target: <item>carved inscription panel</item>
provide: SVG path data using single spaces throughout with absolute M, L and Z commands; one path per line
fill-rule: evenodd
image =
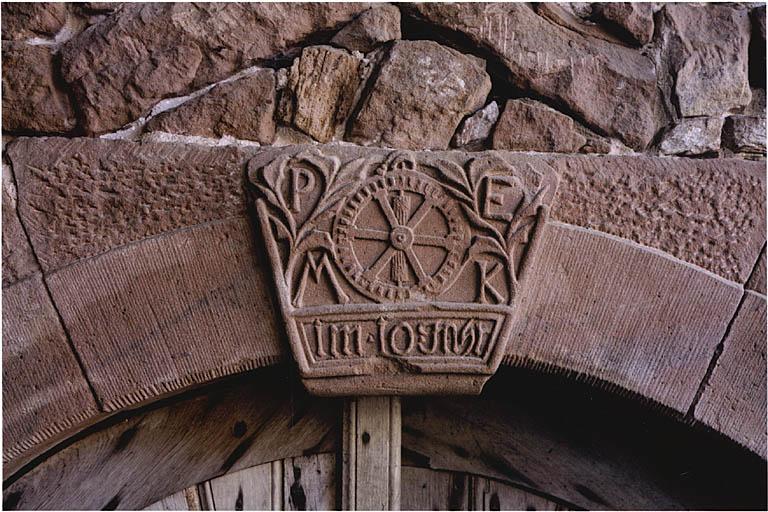
M 479 392 L 483 383 L 497 368 L 503 354 L 517 296 L 557 185 L 556 173 L 544 163 L 511 166 L 492 153 L 450 155 L 329 146 L 314 146 L 261 154 L 249 162 L 249 181 L 253 185 L 261 230 L 272 262 L 274 278 L 294 355 L 308 389 L 326 395 L 343 394 Z M 449 373 L 474 377 L 453 380 L 472 384 L 452 386 Z

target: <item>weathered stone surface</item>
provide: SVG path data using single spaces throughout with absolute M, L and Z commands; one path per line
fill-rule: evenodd
M 474 60 L 454 50 L 430 41 L 401 41 L 395 43 L 384 60 L 370 92 L 364 100 L 349 133 L 350 139 L 361 144 L 413 149 L 446 149 L 460 121 L 467 115 L 482 107 L 491 87 L 490 77 L 484 70 L 477 66 Z
M 748 78 L 748 49 L 750 34 L 750 23 L 748 11 L 730 6 L 713 4 L 702 5 L 680 4 L 671 3 L 664 6 L 662 12 L 662 38 L 664 42 L 664 50 L 671 72 L 675 78 L 675 93 L 680 114 L 686 117 L 711 115 L 716 116 L 735 108 L 748 105 L 751 96 Z
M 765 198 L 765 164 L 738 159 L 696 160 L 677 158 L 625 157 L 607 156 L 599 158 L 575 158 L 553 159 L 552 164 L 560 171 L 560 183 L 552 214 L 555 219 L 619 236 L 666 252 L 683 260 L 697 265 L 728 279 L 741 283 L 747 280 L 765 240 L 766 219 Z
M 552 152 L 569 153 L 578 152 L 580 148 L 586 144 L 586 139 L 575 129 L 573 119 L 541 103 L 528 100 L 508 100 L 493 134 L 493 148 L 523 151 Z
M 251 226 L 246 218 L 239 216 L 166 234 L 123 247 L 97 257 L 78 262 L 54 273 L 47 278 L 51 292 L 95 390 L 105 409 L 111 411 L 193 385 L 276 362 L 283 353 L 271 302 L 266 270 L 256 258 Z
M 656 85 L 656 72 L 652 61 L 634 50 L 577 34 L 563 27 L 556 25 L 537 15 L 529 6 L 522 4 L 499 4 L 461 3 L 451 4 L 421 3 L 410 8 L 427 21 L 464 34 L 474 43 L 486 48 L 501 59 L 511 73 L 513 84 L 519 88 L 530 89 L 556 103 L 564 105 L 588 126 L 606 135 L 617 137 L 633 148 L 644 148 L 652 139 L 660 126 L 666 124 L 661 109 L 661 101 Z
M 664 136 L 659 147 L 661 153 L 669 155 L 699 155 L 707 153 L 716 152 L 720 149 L 720 142 L 723 123 L 723 119 L 719 117 L 701 117 L 699 118 L 683 118 L 668 132 Z
M 527 287 L 508 347 L 508 361 L 512 364 L 578 372 L 597 380 L 611 383 L 656 401 L 683 413 L 687 411 L 706 372 L 713 353 L 738 305 L 741 295 L 740 287 L 650 249 L 606 235 L 564 224 L 550 223 L 545 231 L 538 256 L 532 264 L 530 278 L 537 285 Z
M 94 398 L 71 350 L 64 331 L 39 274 L 3 289 L 2 341 L 3 349 L 3 460 L 6 462 L 88 417 L 98 412 Z
M 475 147 L 481 148 L 489 137 L 499 117 L 499 108 L 495 100 L 485 107 L 463 121 L 456 133 L 452 142 L 453 146 L 461 148 L 466 147 L 470 148 Z
M 743 302 L 724 341 L 722 352 L 694 411 L 696 418 L 737 441 L 765 458 L 766 444 L 766 297 L 747 290 Z
M 399 9 L 395 5 L 382 4 L 365 11 L 349 23 L 334 36 L 330 43 L 352 51 L 369 52 L 382 43 L 394 40 L 398 40 L 402 37 L 400 24 L 401 18 Z
M 20 42 L 2 41 L 3 68 L 2 79 L 2 106 L 3 130 L 28 132 L 65 133 L 74 129 L 76 125 L 75 114 L 68 96 L 57 86 L 54 71 L 53 56 L 48 46 L 35 46 Z
M 363 59 L 346 51 L 327 46 L 312 46 L 304 49 L 301 54 L 294 62 L 289 73 L 286 87 L 283 91 L 280 104 L 280 115 L 283 122 L 292 125 L 320 142 L 329 142 L 337 135 L 343 135 L 344 126 L 356 99 L 364 77 L 365 68 Z
M 764 248 L 758 260 L 748 281 L 745 286 L 747 289 L 755 291 L 764 295 L 766 294 L 766 249 Z
M 18 184 L 19 213 L 44 271 L 48 272 L 83 258 L 96 255 L 115 247 L 172 230 L 245 213 L 243 159 L 238 150 L 231 148 L 203 148 L 173 144 L 137 144 L 133 142 L 85 139 L 25 139 L 16 140 L 8 149 Z
M 219 84 L 215 86 L 207 92 L 187 102 L 172 110 L 164 112 L 153 118 L 147 125 L 147 131 L 163 131 L 178 134 L 217 138 L 229 136 L 239 139 L 256 141 L 263 144 L 269 144 L 273 141 L 275 134 L 274 114 L 276 105 L 275 74 L 273 70 L 263 69 L 236 80 Z
M 88 133 L 101 133 L 116 129 L 137 118 L 162 98 L 186 94 L 205 85 L 219 81 L 259 60 L 272 57 L 296 45 L 313 33 L 337 28 L 358 13 L 368 8 L 367 4 L 323 3 L 285 3 L 281 4 L 235 3 L 197 4 L 169 3 L 127 4 L 115 13 L 67 43 L 61 52 L 63 77 L 73 88 L 82 108 Z
M 592 19 L 594 9 L 590 3 L 574 2 L 540 2 L 535 4 L 536 13 L 546 18 L 554 23 L 588 37 L 601 39 L 616 44 L 626 45 L 627 43 L 614 35 L 611 31 L 606 30 L 604 26 L 596 24 Z
M 18 40 L 42 36 L 52 37 L 65 25 L 67 14 L 67 3 L 43 2 L 39 3 L 27 2 L 3 2 L 2 7 L 2 40 Z
M 723 131 L 723 143 L 730 149 L 736 152 L 745 153 L 766 154 L 766 118 L 761 116 L 755 116 L 735 115 L 728 117 L 725 121 L 725 125 Z
M 597 17 L 607 21 L 619 28 L 635 42 L 642 45 L 650 42 L 654 34 L 653 4 L 647 3 L 611 2 L 609 3 L 599 3 L 593 4 L 593 11 Z
M 750 82 L 755 85 L 765 88 L 766 84 L 766 5 L 764 4 L 750 10 L 750 16 L 752 23 L 752 32 L 750 44 L 749 66 Z
M 25 278 L 40 270 L 29 242 L 19 219 L 16 208 L 17 201 L 15 184 L 9 167 L 3 165 L 2 172 L 2 281 L 3 287 L 7 286 Z

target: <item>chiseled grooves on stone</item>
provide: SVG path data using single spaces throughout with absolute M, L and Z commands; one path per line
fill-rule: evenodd
M 738 283 L 745 283 L 765 241 L 765 163 L 733 159 L 699 160 L 664 158 L 607 156 L 602 158 L 577 158 L 551 159 L 561 178 L 551 217 L 557 220 L 609 233 L 663 251 Z
M 650 249 L 607 235 L 559 223 L 553 223 L 548 226 L 536 260 L 530 270 L 529 282 L 507 350 L 508 362 L 525 366 L 550 367 L 555 371 L 568 370 L 614 384 L 683 413 L 687 410 L 707 369 L 713 352 L 723 336 L 741 297 L 741 287 Z
M 20 139 L 9 147 L 18 186 L 19 212 L 44 271 L 48 272 L 121 245 L 176 229 L 245 213 L 243 155 L 233 148 L 201 148 L 189 145 L 161 144 L 138 144 L 130 142 L 87 139 L 51 139 Z
M 723 351 L 718 360 L 708 382 L 694 411 L 694 417 L 718 431 L 723 433 L 765 458 L 766 450 L 766 300 L 764 295 L 746 290 L 743 302 L 734 319 L 723 345 Z
M 125 246 L 105 254 L 77 262 L 46 277 L 48 285 L 95 392 L 107 411 L 135 404 L 144 400 L 225 375 L 242 372 L 273 363 L 283 355 L 283 349 L 268 285 L 268 271 L 257 259 L 251 226 L 245 216 L 198 225 Z
M 73 87 L 85 117 L 85 128 L 88 133 L 102 133 L 116 129 L 144 114 L 150 107 L 165 97 L 184 95 L 205 85 L 219 81 L 261 59 L 271 58 L 299 44 L 311 34 L 338 28 L 369 6 L 364 3 L 146 3 L 142 4 L 128 4 L 105 20 L 91 27 L 67 43 L 62 49 L 62 73 L 65 80 Z
M 48 439 L 98 413 L 97 405 L 75 357 L 71 350 L 58 316 L 39 273 L 4 288 L 3 333 L 4 413 L 3 430 L 4 444 L 3 458 L 4 464 Z

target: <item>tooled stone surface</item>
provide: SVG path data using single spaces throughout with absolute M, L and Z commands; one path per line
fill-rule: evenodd
M 280 116 L 283 122 L 293 126 L 321 142 L 327 142 L 333 139 L 335 135 L 343 135 L 344 125 L 356 99 L 365 74 L 365 66 L 362 58 L 329 46 L 311 46 L 303 49 L 301 55 L 294 62 L 289 72 L 287 86 L 282 92 L 280 107 Z
M 766 271 L 766 251 L 765 247 L 762 251 L 748 282 L 745 286 L 748 289 L 755 291 L 764 295 L 766 294 L 766 280 L 767 276 Z
M 675 77 L 675 93 L 680 114 L 684 116 L 719 115 L 731 109 L 749 104 L 751 96 L 748 79 L 748 50 L 750 34 L 750 22 L 748 10 L 726 5 L 696 5 L 671 3 L 664 6 L 660 17 L 662 38 L 671 74 Z
M 613 24 L 621 29 L 637 43 L 642 45 L 650 42 L 653 36 L 654 30 L 654 22 L 653 18 L 654 8 L 653 4 L 649 3 L 611 2 L 605 3 L 597 3 L 593 5 L 593 11 L 597 17 L 601 18 Z
M 586 138 L 577 131 L 571 118 L 543 104 L 530 100 L 508 100 L 494 131 L 492 145 L 494 149 L 505 149 L 521 151 L 553 152 L 560 153 L 574 153 L 579 151 L 587 142 Z
M 460 122 L 464 117 L 482 107 L 491 88 L 490 76 L 477 65 L 477 61 L 454 50 L 430 41 L 401 41 L 394 43 L 378 69 L 370 79 L 374 81 L 369 93 L 364 99 L 357 115 L 352 122 L 348 139 L 361 144 L 410 149 L 447 149 L 450 141 Z
M 577 227 L 553 222 L 547 228 L 541 242 L 539 255 L 530 268 L 531 283 L 526 289 L 508 347 L 510 362 L 517 365 L 537 367 L 554 371 L 571 370 L 591 378 L 615 384 L 684 413 L 689 409 L 716 347 L 724 335 L 743 293 L 739 286 L 680 262 L 658 252 L 611 236 Z
M 523 4 L 443 3 L 423 3 L 412 5 L 409 10 L 429 22 L 461 33 L 470 38 L 472 42 L 496 55 L 510 71 L 513 84 L 519 88 L 528 89 L 568 108 L 589 126 L 607 135 L 617 137 L 635 149 L 645 148 L 665 121 L 657 88 L 655 67 L 649 58 L 632 49 L 597 39 L 584 37 L 537 15 L 529 6 Z
M 21 224 L 16 210 L 17 202 L 16 189 L 11 169 L 3 165 L 2 174 L 2 283 L 4 287 L 31 275 L 40 270 L 27 237 Z
M 5 462 L 66 429 L 96 414 L 98 410 L 93 396 L 71 349 L 64 330 L 39 274 L 3 289 L 3 313 L 2 317 L 3 349 L 3 435 L 4 439 L 3 458 Z
M 35 37 L 50 37 L 56 34 L 64 25 L 66 21 L 68 7 L 66 3 L 50 2 L 35 3 L 31 2 L 3 2 L 2 7 L 2 40 L 17 40 Z
M 138 144 L 130 142 L 86 139 L 24 138 L 13 142 L 8 149 L 18 184 L 19 213 L 27 229 L 44 271 L 48 272 L 81 259 L 99 254 L 114 247 L 171 230 L 245 213 L 242 156 L 233 148 L 206 148 L 169 144 Z
M 146 129 L 152 131 L 162 131 L 184 135 L 193 135 L 214 138 L 227 136 L 269 144 L 273 141 L 275 134 L 274 114 L 276 105 L 275 74 L 272 69 L 264 69 L 239 79 L 217 85 L 204 94 L 187 102 L 172 110 L 164 112 L 153 118 L 147 125 Z
M 14 131 L 33 131 L 47 133 L 66 133 L 74 129 L 77 123 L 74 111 L 67 94 L 58 87 L 54 75 L 54 59 L 50 47 L 41 45 L 35 46 L 22 42 L 2 41 L 3 68 L 2 79 L 3 130 Z
M 536 238 L 545 221 L 547 208 L 556 190 L 557 178 L 551 167 L 542 161 L 515 166 L 489 154 L 469 161 L 453 154 L 367 151 L 358 156 L 347 149 L 326 146 L 323 151 L 311 147 L 261 153 L 249 163 L 249 179 L 258 192 L 257 206 L 261 228 L 272 265 L 277 292 L 296 361 L 312 392 L 327 395 L 356 393 L 369 394 L 479 393 L 485 380 L 495 371 L 502 357 L 515 303 Z M 468 379 L 444 379 L 450 373 L 459 373 Z
M 381 4 L 364 12 L 338 32 L 331 40 L 331 44 L 345 48 L 351 51 L 359 51 L 365 53 L 372 51 L 379 44 L 401 38 L 401 18 L 399 9 L 395 5 Z
M 568 158 L 551 161 L 560 173 L 561 181 L 552 216 L 561 221 L 602 231 L 662 250 L 680 259 L 693 263 L 728 279 L 741 283 L 747 280 L 765 239 L 765 169 L 762 163 L 733 159 L 707 160 L 637 157 L 627 158 L 608 156 L 600 159 L 588 158 Z
M 195 4 L 150 3 L 146 4 L 128 4 L 100 23 L 91 27 L 62 47 L 62 71 L 64 79 L 72 86 L 83 111 L 87 133 L 101 133 L 116 129 L 144 114 L 156 102 L 166 97 L 183 95 L 203 86 L 223 79 L 261 59 L 270 58 L 297 45 L 311 34 L 335 29 L 369 6 L 365 4 L 325 3 L 289 3 L 277 4 L 239 3 Z
M 694 416 L 701 421 L 733 438 L 743 445 L 765 458 L 766 446 L 766 296 L 747 291 L 743 302 L 723 343 L 723 350 L 695 409 Z
M 721 117 L 682 118 L 669 132 L 665 134 L 659 146 L 660 153 L 674 155 L 698 155 L 707 153 L 716 152 L 720 149 L 720 143 L 723 121 Z

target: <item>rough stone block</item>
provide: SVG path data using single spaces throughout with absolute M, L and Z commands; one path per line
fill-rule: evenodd
M 551 152 L 562 153 L 576 153 L 587 143 L 586 139 L 577 131 L 571 118 L 539 102 L 528 100 L 508 100 L 493 134 L 493 148 L 520 151 Z
M 528 287 L 507 350 L 507 358 L 512 364 L 573 371 L 593 379 L 617 385 L 683 413 L 687 411 L 705 374 L 715 348 L 723 336 L 741 297 L 741 287 L 650 249 L 606 235 L 568 225 L 552 223 L 547 228 L 529 277 L 536 284 Z
M 11 169 L 3 164 L 2 173 L 2 281 L 4 287 L 27 277 L 40 270 L 28 239 L 20 222 L 16 209 L 17 197 Z
M 256 3 L 139 3 L 127 4 L 103 21 L 69 41 L 62 49 L 62 73 L 65 80 L 72 86 L 85 119 L 85 129 L 90 134 L 112 131 L 141 116 L 153 105 L 163 98 L 187 94 L 206 85 L 222 80 L 262 59 L 271 58 L 298 45 L 313 33 L 335 29 L 369 7 L 364 3 L 286 3 L 278 4 Z
M 2 4 L 2 40 L 18 40 L 36 37 L 52 37 L 63 27 L 66 21 L 68 5 L 63 2 L 10 2 Z
M 766 294 L 766 249 L 764 248 L 752 273 L 748 281 L 745 286 L 748 289 L 755 291 L 764 295 Z
M 87 418 L 99 412 L 87 382 L 69 345 L 63 327 L 46 291 L 40 275 L 36 274 L 3 290 L 3 437 L 4 442 L 3 461 L 7 462 Z
M 380 4 L 364 12 L 355 19 L 349 23 L 336 34 L 331 41 L 332 44 L 342 47 L 351 51 L 357 51 L 365 53 L 372 51 L 375 47 L 383 43 L 401 38 L 401 29 L 400 24 L 401 20 L 400 11 L 396 6 L 388 4 Z
M 362 58 L 329 46 L 314 46 L 305 48 L 289 70 L 287 87 L 283 91 L 281 99 L 280 114 L 283 122 L 293 126 L 321 142 L 329 142 L 337 135 L 343 135 L 345 123 L 353 107 L 364 78 L 365 66 Z
M 106 410 L 115 410 L 193 385 L 276 362 L 284 354 L 264 270 L 255 257 L 251 226 L 246 219 L 240 217 L 210 223 L 132 244 L 98 257 L 80 261 L 47 277 L 52 294 L 96 392 Z
M 274 113 L 276 105 L 275 74 L 273 70 L 264 69 L 239 79 L 217 85 L 207 92 L 169 111 L 164 112 L 153 118 L 147 125 L 147 131 L 163 131 L 176 134 L 218 138 L 226 136 L 268 144 L 272 143 L 275 135 Z
M 598 3 L 593 6 L 593 12 L 599 17 L 613 24 L 621 30 L 638 44 L 642 45 L 650 42 L 653 36 L 654 30 L 654 19 L 653 21 L 654 8 L 653 4 L 649 3 L 609 2 L 611 3 Z
M 41 45 L 35 46 L 22 42 L 2 41 L 3 68 L 2 79 L 2 126 L 4 131 L 55 133 L 65 133 L 73 130 L 77 123 L 74 110 L 67 94 L 57 86 L 54 74 L 54 59 L 50 47 Z
M 766 297 L 746 290 L 743 302 L 724 341 L 722 352 L 694 412 L 695 417 L 706 424 L 736 440 L 753 451 L 766 456 Z
M 719 151 L 721 135 L 723 124 L 723 119 L 719 117 L 702 117 L 698 118 L 683 118 L 665 135 L 659 147 L 661 153 L 669 155 L 698 155 Z
M 461 120 L 483 106 L 491 87 L 490 77 L 474 60 L 454 50 L 430 41 L 401 41 L 395 43 L 384 58 L 369 94 L 363 100 L 358 114 L 352 123 L 348 139 L 364 145 L 373 145 L 409 149 L 446 149 Z

